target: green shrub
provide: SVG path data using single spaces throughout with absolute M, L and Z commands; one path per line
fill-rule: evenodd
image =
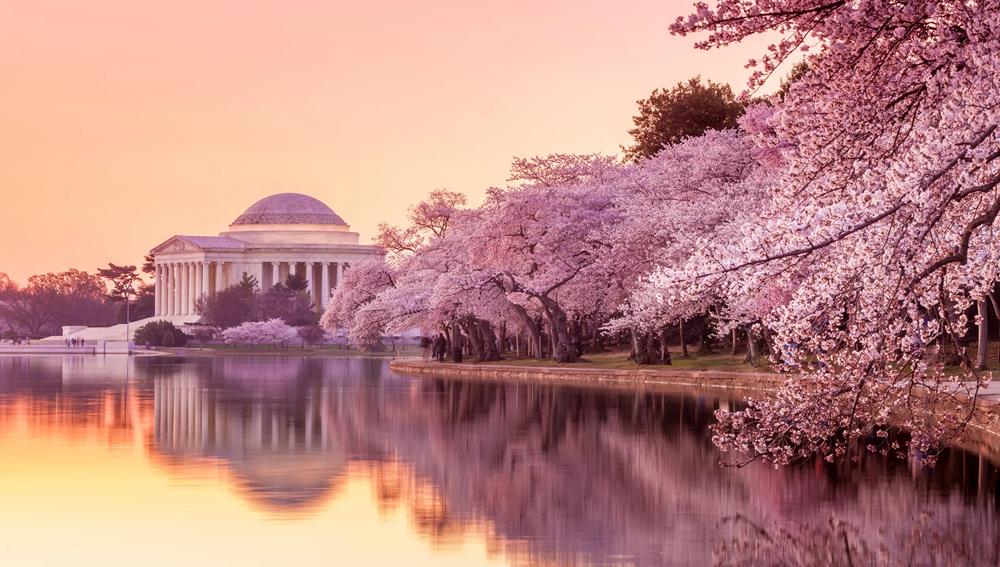
M 167 330 L 163 334 L 161 338 L 159 346 L 166 347 L 173 347 L 175 343 L 174 339 L 174 335 L 171 331 Z
M 185 345 L 188 339 L 187 335 L 175 327 L 170 321 L 160 320 L 148 323 L 139 328 L 135 333 L 134 340 L 136 344 L 151 346 L 175 347 L 181 347 Z

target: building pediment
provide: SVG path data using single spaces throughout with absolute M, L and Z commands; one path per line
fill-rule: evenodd
M 151 253 L 155 255 L 161 253 L 180 252 L 197 249 L 194 246 L 186 242 L 178 236 L 174 236 L 152 249 Z
M 232 238 L 219 236 L 200 236 L 176 235 L 150 250 L 152 255 L 193 251 L 224 250 L 237 250 L 245 248 L 246 244 L 238 240 Z

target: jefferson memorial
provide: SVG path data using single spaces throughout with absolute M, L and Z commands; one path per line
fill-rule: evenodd
M 245 274 L 255 277 L 262 291 L 284 281 L 291 274 L 300 274 L 305 278 L 307 289 L 318 311 L 322 311 L 350 264 L 385 253 L 380 246 L 359 244 L 359 234 L 351 231 L 345 221 L 324 203 L 312 197 L 296 193 L 280 193 L 257 201 L 231 223 L 227 230 L 216 236 L 175 235 L 150 251 L 155 263 L 155 315 L 161 317 L 195 316 L 195 301 L 239 283 Z

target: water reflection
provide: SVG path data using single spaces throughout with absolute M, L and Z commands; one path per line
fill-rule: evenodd
M 706 431 L 716 407 L 740 403 L 737 398 L 591 390 L 550 386 L 412 379 L 392 374 L 382 360 L 274 357 L 138 358 L 65 357 L 61 358 L 0 358 L 0 438 L 27 440 L 48 436 L 101 442 L 110 447 L 139 447 L 149 468 L 179 478 L 209 478 L 221 472 L 224 486 L 237 492 L 254 516 L 295 521 L 296 530 L 320 521 L 326 511 L 353 498 L 345 486 L 362 477 L 371 481 L 367 504 L 385 517 L 401 511 L 409 518 L 409 528 L 438 549 L 460 547 L 472 539 L 485 542 L 486 558 L 516 564 L 786 564 L 798 558 L 807 563 L 874 563 L 998 564 L 998 468 L 979 454 L 949 451 L 932 472 L 908 462 L 865 456 L 858 466 L 832 466 L 819 462 L 793 469 L 774 470 L 756 465 L 737 470 L 720 468 Z M 389 529 L 364 537 L 391 538 Z M 17 521 L 0 513 L 5 525 Z

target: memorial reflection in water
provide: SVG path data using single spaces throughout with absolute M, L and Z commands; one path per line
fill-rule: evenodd
M 985 455 L 950 450 L 933 471 L 922 470 L 915 461 L 864 456 L 858 466 L 833 466 L 820 462 L 778 471 L 755 465 L 739 469 L 722 469 L 707 432 L 715 408 L 739 403 L 739 398 L 408 378 L 391 373 L 382 359 L 285 357 L 0 358 L 0 450 L 40 437 L 66 437 L 137 449 L 148 471 L 177 479 L 159 498 L 183 498 L 185 490 L 232 491 L 249 507 L 237 521 L 260 521 L 259 534 L 280 533 L 267 522 L 295 519 L 296 530 L 321 526 L 339 506 L 350 506 L 337 529 L 389 545 L 399 536 L 388 524 L 350 525 L 370 507 L 378 517 L 405 516 L 406 529 L 429 547 L 406 560 L 434 564 L 450 557 L 463 564 L 496 562 L 514 564 L 639 564 L 736 562 L 757 556 L 829 556 L 849 550 L 857 558 L 910 554 L 946 562 L 997 564 L 997 470 Z M 181 522 L 171 527 L 181 539 L 188 528 Z M 484 547 L 480 556 L 468 551 L 472 541 Z M 17 520 L 0 513 L 5 529 Z M 338 551 L 326 549 L 323 557 L 338 557 Z

